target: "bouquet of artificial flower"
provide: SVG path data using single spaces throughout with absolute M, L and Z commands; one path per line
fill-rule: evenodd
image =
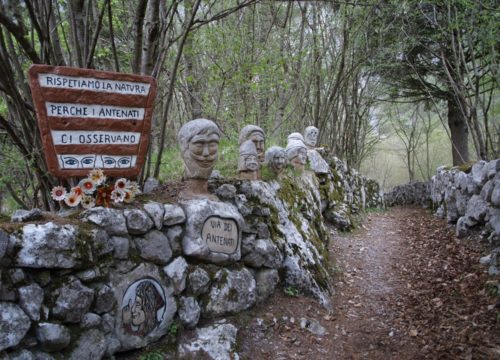
M 114 185 L 106 183 L 106 177 L 101 169 L 94 169 L 89 174 L 87 178 L 81 180 L 78 185 L 72 188 L 69 192 L 62 186 L 57 186 L 53 188 L 51 194 L 53 199 L 57 201 L 63 201 L 68 207 L 75 207 L 81 204 L 85 208 L 91 208 L 95 206 L 102 206 L 109 207 L 111 201 L 118 203 L 125 202 L 130 203 L 140 191 L 137 182 L 131 181 L 124 178 L 117 179 Z

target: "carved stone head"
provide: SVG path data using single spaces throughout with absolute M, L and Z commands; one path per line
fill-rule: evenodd
M 300 141 L 304 143 L 305 143 L 304 140 L 303 135 L 297 132 L 293 132 L 295 133 L 291 133 L 288 137 L 288 142 L 292 141 Z
M 250 140 L 253 142 L 257 151 L 259 162 L 264 162 L 265 158 L 265 135 L 263 129 L 255 125 L 247 125 L 240 131 L 239 140 L 239 145 L 242 145 L 244 141 Z
M 315 148 L 317 143 L 319 132 L 318 128 L 317 128 L 313 126 L 307 126 L 304 132 L 304 141 L 306 146 L 310 149 Z
M 277 146 L 272 146 L 266 151 L 265 156 L 265 162 L 270 170 L 279 175 L 285 168 L 287 164 L 287 158 L 285 149 L 281 147 Z
M 178 139 L 181 150 L 181 155 L 185 164 L 185 175 L 187 179 L 208 179 L 217 160 L 218 156 L 218 146 L 220 135 L 219 128 L 213 121 L 205 119 L 197 119 L 188 122 L 181 127 L 178 134 Z
M 259 176 L 260 163 L 259 162 L 256 148 L 254 142 L 251 140 L 247 140 L 241 144 L 240 148 L 238 169 L 241 179 L 257 180 Z
M 305 165 L 307 161 L 307 148 L 303 141 L 295 136 L 291 137 L 289 135 L 288 139 L 288 143 L 286 149 L 287 157 L 289 162 L 296 170 L 303 171 Z M 301 138 L 303 136 L 299 134 Z

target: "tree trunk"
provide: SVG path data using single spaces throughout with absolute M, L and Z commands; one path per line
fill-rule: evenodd
M 454 97 L 448 99 L 448 125 L 450 129 L 452 148 L 453 165 L 456 166 L 470 161 L 468 145 L 468 130 L 465 116 L 456 98 Z

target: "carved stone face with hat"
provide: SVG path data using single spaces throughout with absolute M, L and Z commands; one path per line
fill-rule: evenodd
M 240 148 L 238 170 L 241 178 L 251 180 L 258 180 L 258 173 L 260 168 L 260 164 L 258 158 L 257 151 L 253 141 L 251 140 L 247 140 L 241 144 Z
M 254 143 L 258 157 L 260 163 L 264 162 L 265 158 L 265 135 L 263 129 L 258 126 L 254 125 L 248 125 L 241 129 L 239 137 L 239 145 L 241 146 L 245 141 L 250 140 Z
M 293 140 L 296 141 L 300 141 L 304 143 L 305 144 L 303 135 L 301 133 L 295 132 L 289 135 L 287 139 L 288 139 L 288 143 L 289 142 Z
M 286 149 L 286 151 L 289 163 L 298 171 L 303 171 L 305 165 L 307 161 L 307 148 L 303 141 L 302 135 L 299 133 L 292 133 L 288 138 L 288 143 Z M 299 136 L 295 135 L 298 134 Z

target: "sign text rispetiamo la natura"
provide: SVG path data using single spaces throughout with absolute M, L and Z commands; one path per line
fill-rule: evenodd
M 143 166 L 149 142 L 153 104 L 156 93 L 156 82 L 152 77 L 76 68 L 41 65 L 32 65 L 29 70 L 30 83 L 48 167 L 50 172 L 60 178 L 86 176 L 91 168 L 103 168 L 108 176 L 136 177 Z

